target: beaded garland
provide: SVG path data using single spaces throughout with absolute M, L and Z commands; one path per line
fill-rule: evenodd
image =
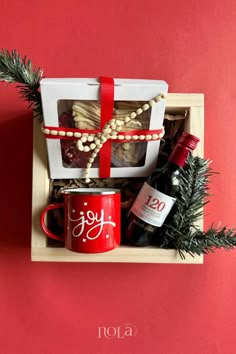
M 112 118 L 103 127 L 101 132 L 95 133 L 87 133 L 83 132 L 75 131 L 68 129 L 65 132 L 65 129 L 50 129 L 46 127 L 42 126 L 42 132 L 47 136 L 62 138 L 68 137 L 69 138 L 77 138 L 77 147 L 79 151 L 84 152 L 92 152 L 91 156 L 88 160 L 85 170 L 84 175 L 86 184 L 90 182 L 89 175 L 89 171 L 93 163 L 104 143 L 109 139 L 121 141 L 145 141 L 160 140 L 164 135 L 164 128 L 162 128 L 160 133 L 150 134 L 139 134 L 129 135 L 120 133 L 122 130 L 122 126 L 124 126 L 139 115 L 146 111 L 152 107 L 157 103 L 166 98 L 164 94 L 160 94 L 144 104 L 135 111 L 132 112 L 128 115 L 123 118 L 116 119 Z M 87 143 L 91 143 L 88 146 Z

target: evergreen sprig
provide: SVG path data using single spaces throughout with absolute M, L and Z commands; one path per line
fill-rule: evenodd
M 234 229 L 228 229 L 225 227 L 220 228 L 212 226 L 208 230 L 204 232 L 200 230 L 197 230 L 191 234 L 182 235 L 181 237 L 177 238 L 174 244 L 176 249 L 178 249 L 181 258 L 184 258 L 184 251 L 194 256 L 194 254 L 205 254 L 213 252 L 217 249 L 222 248 L 227 251 L 234 249 L 236 246 L 236 233 Z
M 6 49 L 2 49 L 0 52 L 0 80 L 7 83 L 17 83 L 16 88 L 18 89 L 21 96 L 25 101 L 29 102 L 29 107 L 33 106 L 33 109 L 36 115 L 42 115 L 41 95 L 39 91 L 40 81 L 42 77 L 43 73 L 43 69 L 33 67 L 30 59 L 28 59 L 25 55 L 22 59 L 20 55 L 15 49 L 11 53 Z
M 227 230 L 226 227 L 218 228 L 213 225 L 205 232 L 199 229 L 197 222 L 203 215 L 203 208 L 209 201 L 209 187 L 210 179 L 214 173 L 206 159 L 189 155 L 185 168 L 181 169 L 180 178 L 180 186 L 176 202 L 174 211 L 164 225 L 161 237 L 161 243 L 160 247 L 177 249 L 181 257 L 184 258 L 184 251 L 192 255 L 212 252 L 219 247 L 228 250 L 233 249 L 236 245 L 236 232 L 232 229 Z

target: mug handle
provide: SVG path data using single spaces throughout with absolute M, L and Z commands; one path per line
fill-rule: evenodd
M 64 208 L 64 204 L 62 203 L 58 203 L 56 204 L 50 204 L 45 208 L 44 209 L 41 214 L 40 219 L 40 224 L 42 229 L 46 235 L 47 236 L 53 239 L 61 241 L 64 241 L 64 235 L 57 235 L 50 231 L 47 227 L 45 223 L 45 217 L 48 211 L 51 210 L 55 209 Z

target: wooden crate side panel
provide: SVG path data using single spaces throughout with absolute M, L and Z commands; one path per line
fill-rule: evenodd
M 40 248 L 32 250 L 32 257 L 34 261 L 64 262 L 101 263 L 107 262 L 112 263 L 164 263 L 187 264 L 203 264 L 203 255 L 198 256 L 196 255 L 193 257 L 186 253 L 185 254 L 185 259 L 181 259 L 181 258 L 177 250 L 169 250 L 145 247 L 140 249 L 140 248 L 120 246 L 114 250 L 108 252 L 95 254 L 85 254 L 72 252 L 64 248 L 51 248 L 49 247 L 45 249 Z
M 189 108 L 189 117 L 186 121 L 186 125 L 185 127 L 186 131 L 187 131 L 196 136 L 200 139 L 200 141 L 193 153 L 194 156 L 197 156 L 204 157 L 204 107 L 199 105 L 200 106 L 193 106 Z M 204 229 L 204 219 L 202 218 L 195 223 L 196 226 L 202 230 Z
M 32 248 L 46 248 L 47 244 L 47 238 L 42 232 L 39 220 L 40 220 L 40 215 L 43 208 L 47 203 L 49 192 L 49 183 L 47 163 L 47 155 L 45 139 L 43 135 L 40 131 L 40 123 L 35 118 L 34 125 L 34 129 L 33 133 L 34 139 L 33 162 L 33 172 L 32 195 L 32 236 L 31 238 Z
M 197 147 L 194 151 L 194 155 L 197 156 L 204 157 L 204 108 L 200 106 L 196 107 L 195 106 L 189 108 L 189 117 L 186 121 L 186 130 L 200 139 L 200 141 Z
M 166 107 L 169 108 L 180 108 L 185 109 L 183 108 L 198 107 L 204 107 L 204 94 L 187 94 L 173 93 L 169 93 L 167 96 Z

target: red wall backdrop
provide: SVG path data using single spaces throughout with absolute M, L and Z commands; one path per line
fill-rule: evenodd
M 222 250 L 205 257 L 204 265 L 92 264 L 30 263 L 32 116 L 25 103 L 19 99 L 16 88 L 0 84 L 1 201 L 0 210 L 1 219 L 0 248 L 0 354 L 88 354 L 92 353 L 163 354 L 235 354 L 236 298 L 236 251 L 226 252 Z M 42 66 L 46 77 L 96 77 L 102 74 L 117 77 L 163 79 L 169 82 L 169 92 L 205 93 L 205 156 L 213 160 L 212 168 L 219 173 L 212 184 L 212 201 L 206 209 L 205 225 L 209 226 L 212 221 L 231 227 L 236 226 L 235 213 L 236 193 L 234 157 L 236 153 L 235 134 L 236 88 L 235 84 L 236 60 L 235 34 L 236 30 L 236 2 L 232 0 L 219 1 L 169 0 L 158 2 L 154 0 L 118 1 L 103 0 L 31 1 L 2 0 L 0 15 L 0 48 L 16 49 L 23 55 L 27 54 L 37 66 Z M 128 322 L 137 327 L 137 335 L 133 337 L 111 339 L 99 338 L 98 327 L 103 326 L 124 327 Z

